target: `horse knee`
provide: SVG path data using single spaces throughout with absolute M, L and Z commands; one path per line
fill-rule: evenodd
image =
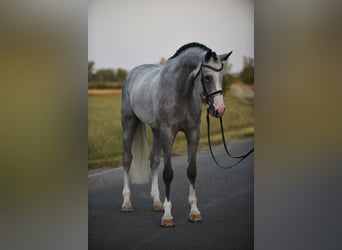
M 163 178 L 165 185 L 165 191 L 166 199 L 169 200 L 170 200 L 170 188 L 173 177 L 173 171 L 171 167 L 172 166 L 164 168 L 163 174 Z
M 165 184 L 170 184 L 172 182 L 173 176 L 173 172 L 172 168 L 164 168 L 163 175 L 163 179 Z

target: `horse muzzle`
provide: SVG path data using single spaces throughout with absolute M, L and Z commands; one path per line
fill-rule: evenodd
M 216 95 L 215 97 L 214 95 L 213 104 L 212 102 L 209 106 L 209 113 L 214 117 L 219 118 L 223 115 L 225 111 L 225 107 L 223 99 L 223 95 Z

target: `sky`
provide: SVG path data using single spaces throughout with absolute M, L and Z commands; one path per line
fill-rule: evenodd
M 179 47 L 190 42 L 199 42 L 210 48 L 220 55 L 233 50 L 233 54 L 229 58 L 233 73 L 239 72 L 243 66 L 243 56 L 254 57 L 254 0 L 131 0 L 88 0 L 88 61 L 95 61 L 95 68 L 123 68 L 129 70 L 141 64 L 152 63 L 159 63 L 162 57 L 167 58 L 171 57 Z

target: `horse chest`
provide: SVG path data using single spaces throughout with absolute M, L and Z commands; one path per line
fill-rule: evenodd
M 191 109 L 189 107 L 185 106 L 179 106 L 179 105 L 172 108 L 170 108 L 164 111 L 162 116 L 161 117 L 161 122 L 165 122 L 172 125 L 174 127 L 178 129 L 176 130 L 183 130 L 190 127 L 194 127 L 197 123 L 198 125 L 200 120 L 201 114 L 201 110 Z

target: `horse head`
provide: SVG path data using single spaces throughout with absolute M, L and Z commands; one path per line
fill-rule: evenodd
M 209 111 L 212 116 L 219 118 L 224 114 L 225 110 L 225 106 L 223 96 L 222 84 L 223 72 L 224 63 L 228 58 L 231 55 L 232 51 L 226 54 L 218 55 L 214 52 L 209 49 L 205 54 L 204 59 L 201 64 L 198 72 L 196 75 L 196 80 L 201 82 L 200 85 L 202 88 L 201 95 L 209 106 Z M 197 78 L 198 74 L 201 77 Z

